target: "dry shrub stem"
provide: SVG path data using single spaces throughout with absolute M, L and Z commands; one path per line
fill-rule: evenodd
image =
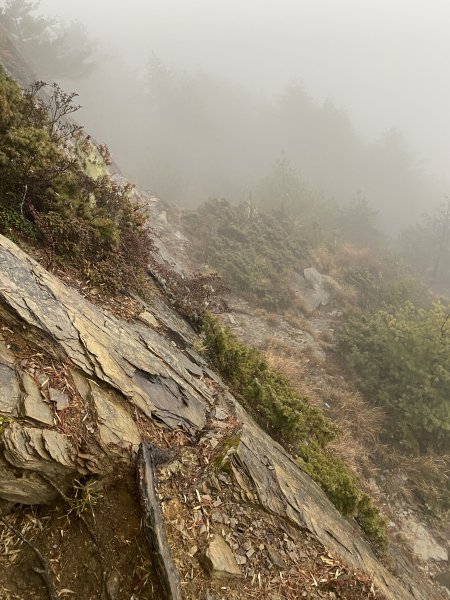
M 18 529 L 9 523 L 4 517 L 0 516 L 0 522 L 2 522 L 4 526 L 10 530 L 34 552 L 40 563 L 42 568 L 33 567 L 33 570 L 42 577 L 46 586 L 50 600 L 59 600 L 60 596 L 56 589 L 53 581 L 53 577 L 49 561 L 46 557 L 44 557 L 37 547 L 32 544 Z

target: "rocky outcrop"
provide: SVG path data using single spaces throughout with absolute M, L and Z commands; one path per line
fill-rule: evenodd
M 297 295 L 301 297 L 306 306 L 307 310 L 310 312 L 317 310 L 320 306 L 324 306 L 328 305 L 331 299 L 330 285 L 329 284 L 331 278 L 324 276 L 314 267 L 304 268 L 303 275 L 298 274 L 294 282 L 294 289 Z
M 403 581 L 393 575 L 381 564 L 355 524 L 344 519 L 331 504 L 317 485 L 301 470 L 287 453 L 258 427 L 228 392 L 219 379 L 189 345 L 194 333 L 159 300 L 151 307 L 146 307 L 161 325 L 161 331 L 142 322 L 130 323 L 124 322 L 100 310 L 45 270 L 9 240 L 0 236 L 0 322 L 27 343 L 69 366 L 76 391 L 75 400 L 62 412 L 73 411 L 64 426 L 79 427 L 79 440 L 72 429 L 68 434 L 57 417 L 54 424 L 41 422 L 39 426 L 36 417 L 44 415 L 32 407 L 21 413 L 20 404 L 24 398 L 34 398 L 34 402 L 46 402 L 43 392 L 43 382 L 34 390 L 28 378 L 20 374 L 20 351 L 14 365 L 8 348 L 0 349 L 0 414 L 14 422 L 4 425 L 0 458 L 0 499 L 16 502 L 37 503 L 50 502 L 55 492 L 48 479 L 62 487 L 80 473 L 101 472 L 103 455 L 118 461 L 118 453 L 131 457 L 142 437 L 136 423 L 158 423 L 167 431 L 177 431 L 195 447 L 200 435 L 206 437 L 209 428 L 224 429 L 222 421 L 228 415 L 241 424 L 239 436 L 222 459 L 229 462 L 229 472 L 246 500 L 293 528 L 306 529 L 330 551 L 342 557 L 353 569 L 370 573 L 379 589 L 391 600 L 428 600 L 436 597 L 417 573 Z M 57 415 L 58 407 L 51 405 L 52 415 Z M 178 332 L 177 342 L 173 334 Z
M 3 445 L 3 455 L 0 459 L 0 498 L 8 501 L 29 504 L 47 503 L 55 498 L 55 491 L 48 485 L 47 480 L 51 480 L 56 484 L 63 487 L 71 481 L 77 471 L 76 457 L 77 453 L 75 447 L 68 437 L 53 430 L 45 430 L 34 427 L 29 427 L 22 423 L 12 422 L 5 430 L 2 437 Z

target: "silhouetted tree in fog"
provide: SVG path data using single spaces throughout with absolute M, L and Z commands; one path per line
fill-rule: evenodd
M 439 290 L 446 291 L 450 290 L 450 200 L 445 204 L 441 205 L 434 213 L 423 215 L 419 223 L 406 229 L 400 236 L 400 247 L 406 259 Z
M 60 20 L 41 16 L 38 11 L 40 4 L 40 0 L 7 0 L 0 4 L 0 21 L 10 34 L 16 45 L 35 70 L 39 78 L 46 79 L 53 79 L 75 80 L 85 77 L 91 73 L 95 67 L 92 57 L 94 45 L 89 39 L 83 26 L 79 23 L 64 24 Z

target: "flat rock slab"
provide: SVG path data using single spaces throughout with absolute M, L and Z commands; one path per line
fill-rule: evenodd
M 224 579 L 232 577 L 241 577 L 242 575 L 241 571 L 237 563 L 233 553 L 229 545 L 221 535 L 215 534 L 213 539 L 210 543 L 201 557 L 201 561 L 208 572 L 213 577 Z
M 23 388 L 25 391 L 25 395 L 22 401 L 21 414 L 26 417 L 33 420 L 51 427 L 54 423 L 53 413 L 48 403 L 44 401 L 43 396 L 37 383 L 33 377 L 28 372 L 21 372 L 20 375 Z
M 18 380 L 15 369 L 7 365 L 0 364 L 0 414 L 11 416 L 17 416 L 19 408 L 20 394 L 20 389 Z
M 54 403 L 57 411 L 62 411 L 68 408 L 70 402 L 69 398 L 67 394 L 59 390 L 50 387 L 49 391 L 49 395 L 50 401 Z
M 101 442 L 107 446 L 116 446 L 120 448 L 127 448 L 132 447 L 136 450 L 141 441 L 141 439 L 138 428 L 130 415 L 120 403 L 111 399 L 96 386 L 92 385 L 90 396 L 97 414 L 97 421 Z
M 24 416 L 37 422 L 43 424 L 50 426 L 54 426 L 54 421 L 53 414 L 48 404 L 42 399 L 37 399 L 31 396 L 26 396 L 23 401 L 22 408 L 22 412 Z

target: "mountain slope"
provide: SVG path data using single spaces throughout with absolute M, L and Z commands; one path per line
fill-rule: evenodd
M 157 472 L 169 546 L 181 577 L 180 592 L 186 599 L 253 598 L 376 598 L 429 600 L 439 597 L 407 560 L 394 576 L 375 554 L 355 523 L 341 516 L 322 491 L 281 446 L 259 428 L 196 349 L 200 338 L 169 304 L 167 294 L 154 284 L 147 300 L 128 298 L 110 314 L 97 290 L 89 289 L 95 305 L 44 267 L 7 238 L 0 236 L 0 515 L 2 522 L 0 537 L 0 598 L 46 598 L 48 590 L 35 572 L 36 557 L 27 542 L 49 559 L 49 573 L 61 595 L 70 594 L 77 598 L 139 599 L 165 597 L 154 549 L 148 550 L 142 529 L 138 487 L 134 481 L 137 451 L 141 443 L 150 443 L 166 457 Z M 185 280 L 189 275 L 174 253 L 184 241 L 171 229 L 157 199 L 140 196 L 155 221 L 155 229 L 160 232 L 158 260 Z M 18 55 L 8 64 L 12 73 L 27 69 Z
M 101 311 L 47 272 L 10 241 L 2 237 L 0 241 L 0 299 L 2 327 L 7 337 L 12 332 L 50 359 L 63 361 L 80 390 L 78 401 L 82 403 L 71 417 L 71 429 L 78 432 L 90 454 L 97 444 L 102 445 L 102 426 L 112 428 L 109 417 L 83 418 L 95 411 L 95 394 L 82 392 L 95 384 L 107 393 L 116 392 L 117 413 L 123 413 L 124 426 L 117 429 L 128 433 L 128 446 L 134 446 L 138 440 L 129 433 L 133 428 L 130 417 L 142 427 L 140 437 L 152 438 L 151 422 L 163 423 L 167 432 L 178 431 L 187 447 L 201 460 L 202 436 L 217 436 L 218 446 L 229 449 L 210 461 L 217 470 L 217 458 L 229 460 L 228 476 L 233 489 L 242 493 L 258 511 L 270 512 L 281 530 L 284 522 L 301 537 L 305 530 L 329 551 L 345 560 L 354 570 L 369 573 L 386 598 L 397 599 L 437 597 L 425 585 L 411 580 L 404 585 L 384 568 L 354 526 L 339 515 L 320 489 L 302 472 L 281 447 L 259 429 L 230 395 L 220 381 L 191 347 L 188 339 L 184 339 L 185 351 L 168 341 L 164 335 L 144 324 L 123 322 Z M 20 416 L 20 400 L 18 396 L 9 409 L 13 422 L 5 427 L 3 438 L 2 478 L 0 497 L 6 500 L 32 504 L 55 498 L 54 489 L 39 477 L 43 473 L 58 486 L 89 472 L 89 464 L 74 435 L 65 433 L 56 408 L 54 426 L 38 427 L 32 416 Z M 212 473 L 207 469 L 189 491 L 195 503 L 195 491 Z M 58 448 L 64 447 L 64 453 L 54 455 L 48 437 L 57 437 Z M 50 456 L 43 460 L 37 445 L 42 438 Z M 210 532 L 204 532 L 202 542 L 207 542 L 209 533 L 223 527 L 211 525 Z M 154 316 L 164 329 L 164 317 L 156 310 Z M 24 387 L 24 373 L 19 371 L 19 379 Z M 2 362 L 7 365 L 8 357 L 2 351 Z M 2 384 L 5 390 L 9 380 L 3 379 Z M 124 440 L 116 440 L 119 448 Z M 34 439 L 34 446 L 25 442 Z M 100 469 L 106 475 L 107 468 Z

